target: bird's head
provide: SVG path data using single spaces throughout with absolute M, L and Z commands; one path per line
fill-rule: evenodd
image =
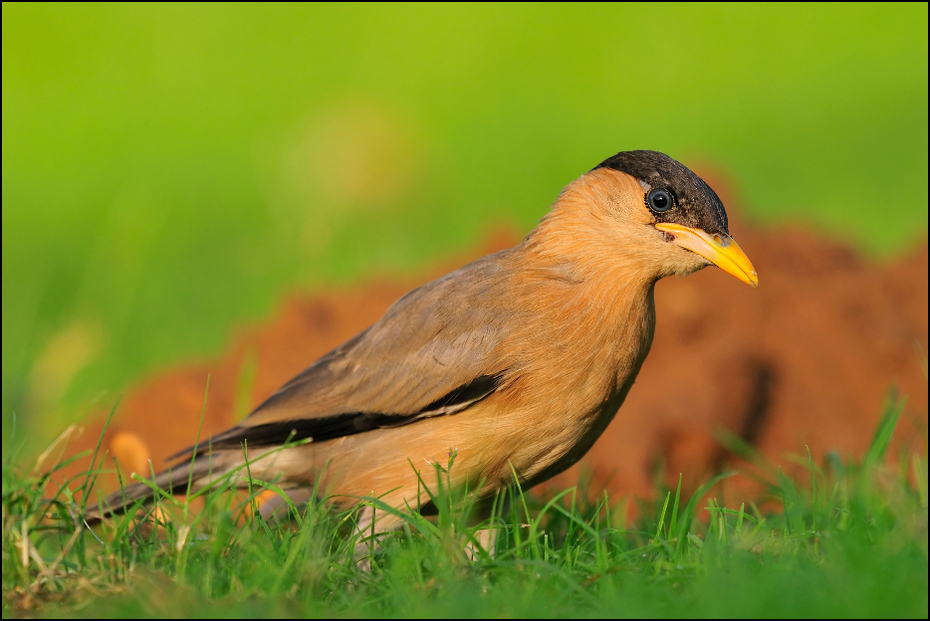
M 675 274 L 684 275 L 713 264 L 753 287 L 758 286 L 758 275 L 748 258 L 729 235 L 726 211 L 717 194 L 699 177 L 681 163 L 660 152 L 642 150 L 622 152 L 606 160 L 568 186 L 562 194 L 551 215 L 561 228 L 571 231 L 572 226 L 565 226 L 566 221 L 576 221 L 579 227 L 584 223 L 586 241 L 591 247 L 588 252 L 619 259 L 622 253 L 627 261 L 634 261 L 657 277 Z

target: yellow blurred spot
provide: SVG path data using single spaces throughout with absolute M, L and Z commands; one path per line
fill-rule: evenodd
M 124 470 L 128 470 L 128 474 L 136 473 L 142 477 L 146 478 L 150 476 L 152 471 L 150 464 L 151 454 L 144 440 L 137 433 L 121 431 L 114 434 L 108 446 L 111 454 Z
M 374 101 L 350 98 L 333 102 L 308 116 L 291 130 L 283 150 L 282 182 L 276 194 L 301 211 L 305 219 L 301 232 L 301 244 L 311 250 L 327 245 L 332 231 L 346 214 L 386 209 L 404 199 L 420 181 L 425 168 L 423 143 L 413 122 L 391 107 Z
M 44 412 L 58 403 L 77 374 L 96 358 L 100 351 L 103 339 L 102 331 L 97 326 L 77 321 L 51 337 L 31 370 L 28 380 L 28 401 L 29 409 L 34 412 Z
M 286 163 L 290 183 L 317 194 L 337 208 L 351 207 L 367 209 L 383 207 L 403 194 L 413 184 L 418 162 L 413 133 L 398 115 L 388 108 L 366 101 L 338 102 L 325 109 L 298 130 L 297 141 L 289 151 Z
M 260 512 L 265 504 L 273 501 L 278 498 L 279 494 L 275 491 L 266 489 L 260 492 L 255 498 L 254 503 L 246 503 L 242 508 L 242 516 L 245 520 L 254 514 L 253 507 Z

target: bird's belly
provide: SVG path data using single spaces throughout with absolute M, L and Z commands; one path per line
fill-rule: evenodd
M 570 401 L 540 399 L 538 389 L 532 402 L 520 402 L 521 390 L 511 390 L 503 397 L 497 393 L 459 413 L 421 420 L 405 426 L 373 430 L 328 441 L 309 444 L 284 451 L 275 466 L 291 484 L 306 485 L 319 481 L 323 486 L 322 493 L 351 504 L 365 497 L 376 497 L 398 509 L 425 505 L 430 499 L 425 487 L 435 494 L 441 476 L 443 485 L 465 486 L 485 497 L 512 483 L 514 473 L 528 486 L 542 481 L 571 466 L 588 451 L 613 417 L 625 397 L 627 385 L 619 391 L 592 390 L 576 392 Z
M 608 399 L 593 407 L 584 410 L 559 413 L 535 425 L 533 435 L 514 434 L 507 443 L 510 448 L 502 469 L 499 465 L 496 472 L 489 472 L 489 477 L 496 475 L 503 485 L 512 481 L 510 464 L 519 475 L 521 482 L 527 488 L 544 481 L 569 468 L 584 456 L 603 432 L 616 413 L 622 399 Z
M 284 451 L 274 466 L 295 484 L 305 485 L 319 479 L 326 494 L 344 498 L 377 497 L 398 508 L 408 505 L 414 507 L 427 501 L 424 485 L 434 492 L 439 475 L 446 485 L 446 470 L 453 486 L 465 486 L 486 496 L 511 483 L 515 470 L 523 481 L 531 479 L 561 460 L 590 435 L 590 425 L 585 426 L 589 432 L 575 424 L 529 426 L 512 424 L 516 417 L 510 415 L 503 421 L 490 410 L 438 417 L 398 428 L 380 429 L 321 443 L 312 443 Z

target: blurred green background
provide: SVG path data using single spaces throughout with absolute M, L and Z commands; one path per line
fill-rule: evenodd
M 881 259 L 910 249 L 927 235 L 927 4 L 715 5 L 518 4 L 492 5 L 218 5 L 2 4 L 3 237 L 2 394 L 4 448 L 41 445 L 93 403 L 107 408 L 135 378 L 180 360 L 217 353 L 237 326 L 268 314 L 287 292 L 415 268 L 476 242 L 489 225 L 503 222 L 528 231 L 566 183 L 616 151 L 649 147 L 726 175 L 747 218 L 762 223 L 806 222 Z

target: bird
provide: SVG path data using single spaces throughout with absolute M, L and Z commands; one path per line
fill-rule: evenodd
M 160 489 L 174 494 L 194 492 L 227 475 L 235 486 L 246 487 L 251 479 L 274 483 L 284 490 L 324 489 L 333 503 L 351 507 L 373 497 L 390 510 L 379 512 L 378 530 L 389 531 L 403 524 L 403 511 L 431 506 L 424 474 L 455 459 L 447 474 L 451 486 L 466 487 L 484 500 L 518 480 L 525 490 L 569 468 L 585 454 L 617 414 L 649 352 L 656 324 L 654 290 L 657 281 L 669 275 L 683 276 L 712 265 L 756 288 L 759 274 L 730 234 L 725 206 L 711 187 L 682 163 L 658 151 L 636 150 L 616 153 L 567 185 L 543 218 L 518 245 L 484 257 L 413 290 L 396 301 L 376 323 L 324 355 L 268 397 L 238 424 L 174 456 L 179 462 L 146 482 L 133 482 L 89 510 L 84 518 L 97 521 L 152 501 Z

